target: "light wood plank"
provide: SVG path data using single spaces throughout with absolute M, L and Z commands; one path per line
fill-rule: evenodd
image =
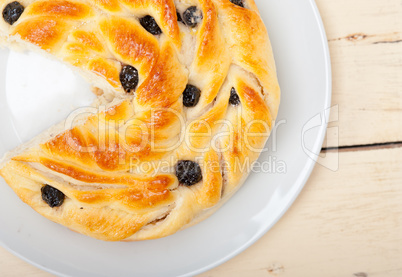
M 257 243 L 227 263 L 200 276 L 206 277 L 267 276 L 297 276 L 320 277 L 359 276 L 358 273 L 365 273 L 371 277 L 397 277 L 402 276 L 402 160 L 402 148 L 349 152 L 341 152 L 339 157 L 341 166 L 337 172 L 330 171 L 318 165 L 300 196 L 284 217 Z
M 339 121 L 333 125 L 339 126 L 339 135 L 330 132 L 327 146 L 331 147 L 336 146 L 402 141 L 402 6 L 400 0 L 335 0 L 316 0 L 323 19 L 328 37 L 332 62 L 333 78 L 333 105 L 339 105 Z
M 18 258 L 5 250 L 4 248 L 0 247 L 0 276 L 5 277 L 49 277 L 54 276 L 35 267 Z

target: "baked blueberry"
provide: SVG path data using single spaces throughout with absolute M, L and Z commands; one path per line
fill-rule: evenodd
M 198 104 L 201 94 L 201 90 L 198 88 L 192 85 L 190 85 L 188 84 L 185 89 L 183 93 L 183 105 L 186 107 L 194 107 Z
M 138 71 L 133 67 L 129 65 L 124 65 L 120 73 L 120 81 L 122 85 L 124 90 L 128 93 L 129 93 L 135 90 L 138 84 L 139 80 Z
M 230 2 L 238 6 L 243 7 L 244 7 L 244 0 L 230 0 Z
M 149 15 L 146 16 L 140 19 L 140 24 L 150 33 L 154 35 L 159 35 L 163 32 L 162 31 L 153 17 Z
M 19 19 L 21 15 L 24 11 L 24 6 L 19 3 L 20 2 L 15 1 L 13 2 L 12 2 L 7 5 L 6 6 L 3 11 L 3 17 L 6 22 L 11 25 L 12 25 Z
M 48 185 L 46 185 L 41 188 L 42 198 L 51 208 L 58 207 L 62 205 L 64 201 L 65 197 L 64 193 L 53 187 Z
M 240 104 L 240 100 L 239 96 L 236 91 L 234 87 L 233 89 L 232 87 L 230 96 L 229 101 L 229 103 L 234 106 L 236 106 Z
M 187 186 L 191 186 L 196 184 L 202 180 L 202 172 L 200 166 L 195 162 L 187 160 L 182 160 L 177 163 L 175 169 L 177 178 L 178 178 L 179 183 Z
M 183 22 L 183 20 L 180 13 L 179 12 L 175 12 L 177 13 L 177 21 L 179 22 Z
M 202 21 L 203 17 L 201 10 L 200 10 L 195 6 L 190 6 L 183 14 L 183 19 L 185 24 L 190 27 L 195 27 L 198 23 Z

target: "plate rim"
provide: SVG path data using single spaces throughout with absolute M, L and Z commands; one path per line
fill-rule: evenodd
M 237 249 L 232 251 L 222 258 L 208 265 L 184 274 L 177 277 L 195 276 L 215 268 L 237 256 L 254 244 L 272 228 L 284 215 L 293 204 L 301 192 L 315 167 L 317 160 L 317 156 L 315 156 L 310 158 L 304 167 L 300 172 L 305 172 L 299 175 L 294 186 L 297 188 L 295 192 L 290 198 L 283 209 L 274 220 L 262 226 L 261 230 L 254 235 L 247 243 Z M 324 54 L 324 58 L 326 74 L 325 104 L 326 108 L 330 108 L 332 99 L 332 74 L 331 61 L 326 31 L 318 8 L 316 4 L 315 0 L 308 0 L 314 14 L 318 29 Z M 24 261 L 44 271 L 58 276 L 67 277 L 71 277 L 70 275 L 61 273 L 40 264 L 27 258 L 21 254 L 13 250 L 0 239 L 0 246 L 7 250 L 10 253 Z M 330 113 L 326 112 L 324 115 L 325 123 L 321 125 L 314 145 L 311 151 L 315 153 L 322 147 L 328 124 Z
M 310 158 L 304 168 L 299 172 L 305 172 L 305 174 L 299 176 L 296 183 L 297 190 L 292 196 L 282 211 L 275 219 L 265 226 L 251 239 L 241 247 L 222 258 L 214 263 L 199 269 L 180 276 L 179 277 L 195 276 L 210 270 L 232 259 L 247 249 L 254 244 L 266 234 L 285 214 L 293 204 L 300 194 L 311 175 L 312 172 L 316 164 L 318 156 L 314 156 L 314 159 Z M 326 108 L 330 108 L 332 99 L 332 71 L 330 54 L 327 36 L 320 12 L 316 4 L 315 0 L 308 0 L 312 8 L 318 26 L 325 57 L 326 81 L 326 87 L 325 96 L 326 94 L 325 104 Z M 325 123 L 320 126 L 318 135 L 314 146 L 311 151 L 315 153 L 322 147 L 325 137 L 328 125 L 330 115 L 329 111 L 324 114 Z

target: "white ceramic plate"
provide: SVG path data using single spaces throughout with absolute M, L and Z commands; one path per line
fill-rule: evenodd
M 324 111 L 330 106 L 331 86 L 330 62 L 325 33 L 318 11 L 313 0 L 256 0 L 270 35 L 276 59 L 282 94 L 282 102 L 278 119 L 281 123 L 269 144 L 271 150 L 261 156 L 260 161 L 264 163 L 265 172 L 253 173 L 239 192 L 214 215 L 200 224 L 163 239 L 131 243 L 98 241 L 73 232 L 40 216 L 18 198 L 2 179 L 0 182 L 0 241 L 2 245 L 21 258 L 49 272 L 63 276 L 190 276 L 206 271 L 228 260 L 243 251 L 268 231 L 285 212 L 297 196 L 308 178 L 315 162 L 311 155 L 320 151 L 326 127 Z M 58 63 L 49 61 L 37 55 L 17 53 L 0 50 L 0 155 L 9 150 L 67 116 L 74 108 L 89 104 L 93 98 L 87 84 L 80 78 Z M 310 120 L 322 114 L 323 123 L 318 126 Z

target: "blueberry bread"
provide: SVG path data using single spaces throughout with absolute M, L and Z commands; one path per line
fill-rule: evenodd
M 2 15 L 0 26 L 0 43 L 11 48 L 38 51 L 72 66 L 105 94 L 105 100 L 63 122 L 6 155 L 0 165 L 0 174 L 21 199 L 42 215 L 75 231 L 102 240 L 135 240 L 154 239 L 170 235 L 207 217 L 236 192 L 251 170 L 250 166 L 258 157 L 268 138 L 278 110 L 280 94 L 272 51 L 267 32 L 253 0 L 22 0 L 18 1 L 0 0 Z

